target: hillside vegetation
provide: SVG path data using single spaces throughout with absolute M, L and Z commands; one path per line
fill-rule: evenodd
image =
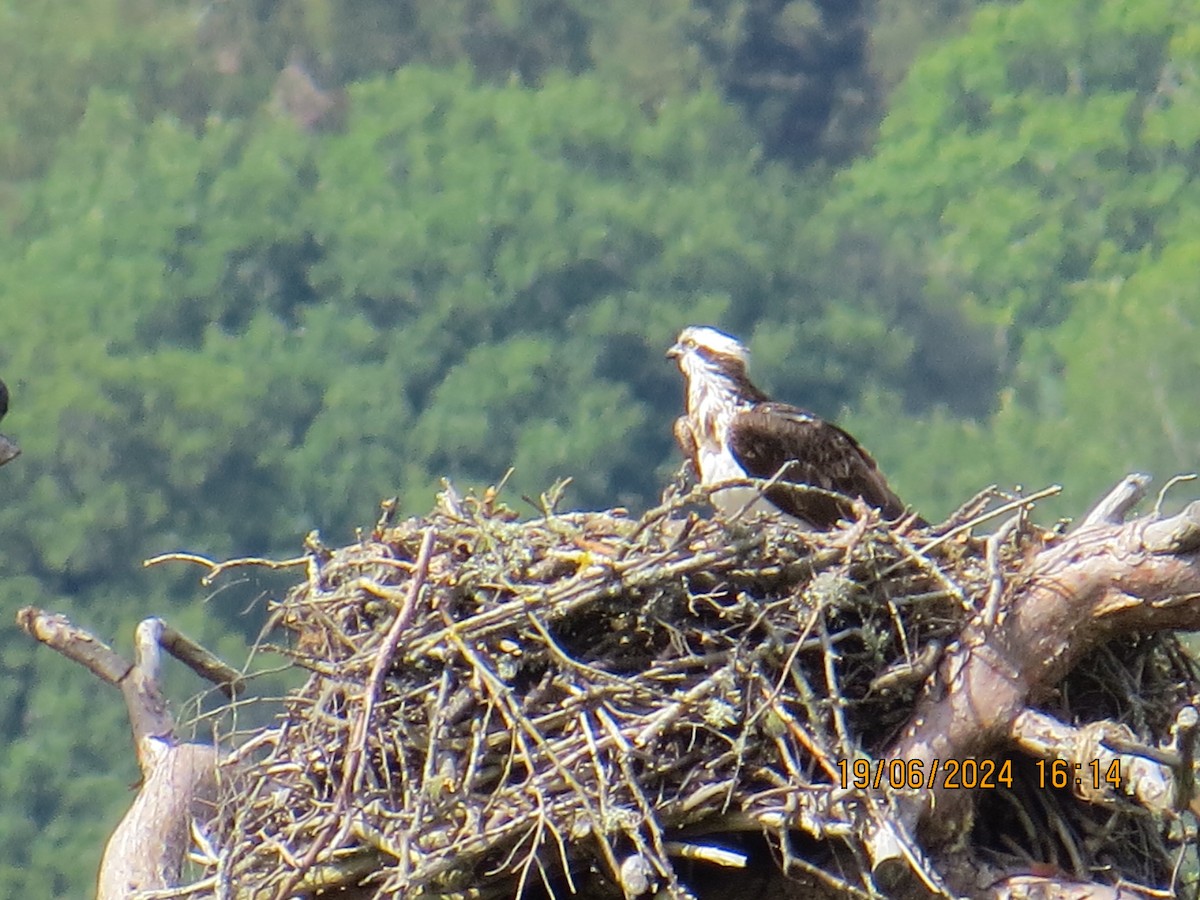
M 1200 182 L 1200 0 L 1070 0 L 1042 3 L 707 0 L 586 4 L 565 0 L 249 4 L 80 0 L 69 18 L 46 0 L 0 0 L 0 223 L 0 372 L 14 393 L 6 428 L 25 452 L 0 473 L 0 599 L 60 609 L 120 644 L 141 617 L 156 613 L 238 661 L 262 623 L 261 591 L 280 592 L 287 582 L 252 577 L 206 596 L 180 568 L 142 570 L 142 559 L 164 551 L 291 556 L 313 528 L 340 544 L 377 518 L 379 499 L 397 494 L 406 515 L 425 511 L 444 477 L 464 490 L 511 475 L 504 492 L 513 507 L 569 476 L 565 507 L 650 507 L 679 464 L 669 433 L 681 386 L 662 353 L 683 324 L 716 323 L 750 342 L 757 377 L 776 394 L 843 422 L 873 451 L 903 498 L 934 519 L 986 484 L 1067 485 L 1043 515 L 1078 510 L 1132 468 L 1166 478 L 1197 468 L 1200 422 L 1191 407 L 1200 368 Z M 0 896 L 82 896 L 135 775 L 120 712 L 78 673 L 6 630 L 0 637 Z

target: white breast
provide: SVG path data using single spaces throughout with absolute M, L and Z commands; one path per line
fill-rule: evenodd
M 732 479 L 747 477 L 746 473 L 727 448 L 723 446 L 706 446 L 699 447 L 699 464 L 701 481 L 705 484 L 711 484 Z
M 724 439 L 730 421 L 742 403 L 737 394 L 737 387 L 722 371 L 710 369 L 701 358 L 688 355 L 684 357 L 685 374 L 688 379 L 687 411 L 695 426 L 695 434 L 698 440 L 697 459 L 701 484 L 712 485 L 729 480 L 746 478 L 747 474 L 732 454 Z M 765 512 L 781 515 L 776 507 L 750 487 L 732 487 L 716 491 L 711 496 L 712 503 L 725 516 L 732 516 L 746 509 L 746 514 Z
M 698 453 L 701 482 L 706 485 L 716 484 L 729 480 L 746 478 L 747 474 L 727 448 L 700 447 Z M 772 512 L 779 515 L 778 509 L 751 487 L 731 487 L 716 491 L 710 496 L 714 506 L 725 516 L 735 515 L 750 503 L 747 515 L 760 512 Z

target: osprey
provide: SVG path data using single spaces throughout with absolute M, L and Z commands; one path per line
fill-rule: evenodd
M 675 359 L 686 381 L 685 414 L 677 419 L 673 432 L 686 458 L 691 462 L 702 485 L 749 477 L 769 479 L 784 469 L 779 480 L 816 487 L 846 498 L 859 498 L 880 510 L 886 519 L 897 519 L 907 512 L 903 503 L 890 488 L 873 459 L 849 433 L 793 405 L 772 401 L 747 378 L 748 349 L 734 338 L 710 327 L 686 327 L 666 355 Z M 776 508 L 816 528 L 826 529 L 852 513 L 848 499 L 778 487 L 766 490 L 765 497 Z M 716 506 L 728 515 L 753 502 L 751 509 L 770 509 L 752 488 L 729 488 L 713 495 Z

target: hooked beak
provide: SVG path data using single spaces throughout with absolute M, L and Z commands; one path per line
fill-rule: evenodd
M 684 352 L 682 346 L 678 343 L 676 343 L 667 350 L 665 356 L 669 359 L 677 359 L 682 356 L 683 352 Z

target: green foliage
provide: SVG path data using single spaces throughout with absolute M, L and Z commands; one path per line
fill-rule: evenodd
M 22 335 L 9 352 L 10 371 L 45 373 L 17 395 L 56 427 L 29 437 L 21 497 L 68 514 L 38 517 L 36 540 L 5 545 L 17 569 L 53 574 L 55 590 L 72 590 L 116 560 L 155 552 L 146 535 L 169 535 L 172 543 L 202 539 L 214 553 L 285 549 L 301 523 L 346 531 L 383 494 L 398 488 L 422 507 L 443 474 L 478 483 L 498 478 L 512 461 L 529 461 L 513 484 L 534 494 L 553 478 L 606 459 L 610 468 L 579 479 L 580 503 L 605 504 L 613 469 L 643 473 L 628 489 L 646 496 L 656 489 L 636 429 L 651 429 L 653 398 L 638 397 L 607 340 L 613 333 L 638 336 L 624 351 L 656 358 L 703 289 L 714 317 L 736 297 L 760 305 L 769 289 L 797 282 L 794 267 L 763 271 L 771 259 L 787 259 L 799 189 L 782 172 L 763 177 L 754 146 L 719 102 L 704 94 L 663 112 L 653 123 L 597 81 L 551 79 L 543 89 L 472 87 L 468 75 L 411 70 L 355 90 L 353 126 L 341 134 L 301 140 L 287 123 L 266 121 L 247 129 L 215 123 L 200 137 L 171 119 L 140 125 L 130 103 L 97 92 L 77 136 L 22 210 L 29 241 L 10 247 L 0 277 L 5 295 L 28 298 L 0 312 L 5 334 Z M 4 510 L 11 531 L 21 531 L 19 505 Z M 647 381 L 673 377 L 665 363 Z M 583 439 L 571 425 L 586 420 Z
M 89 87 L 96 84 L 127 91 L 141 104 L 154 110 L 173 109 L 182 114 L 197 113 L 191 102 L 204 92 L 208 74 L 200 66 L 192 39 L 194 8 L 181 0 L 82 0 L 66 8 L 50 0 L 1 0 L 0 11 L 0 84 L 0 171 L 6 179 L 26 177 L 39 171 L 63 133 L 69 131 L 86 106 Z
M 854 266 L 829 277 L 835 294 L 868 288 L 880 310 L 902 310 L 916 295 L 952 325 L 943 347 L 974 343 L 1012 393 L 989 392 L 989 379 L 966 379 L 980 393 L 961 408 L 991 405 L 991 418 L 983 429 L 934 412 L 920 422 L 966 458 L 988 460 L 989 481 L 1066 481 L 1074 493 L 1053 509 L 1076 510 L 1134 466 L 1164 477 L 1195 465 L 1198 438 L 1183 407 L 1195 356 L 1186 343 L 1200 304 L 1192 272 L 1196 187 L 1195 120 L 1197 53 L 1196 4 L 1164 1 L 1136 5 L 1080 1 L 1067 8 L 1029 2 L 980 8 L 966 32 L 918 59 L 882 125 L 878 153 L 843 172 L 837 197 L 812 223 L 813 240 L 832 252 L 870 248 L 851 257 Z M 907 483 L 936 485 L 945 464 L 936 454 L 901 461 Z M 883 408 L 865 418 L 867 432 L 884 433 Z M 929 503 L 947 493 L 933 487 Z
M 926 290 L 958 303 L 964 300 L 995 326 L 1017 332 L 1061 322 L 1070 306 L 1069 286 L 1077 279 L 1125 272 L 1152 235 L 1141 226 L 1179 183 L 1182 173 L 1143 151 L 1142 126 L 1146 113 L 1168 98 L 1159 96 L 1162 75 L 1170 69 L 1169 40 L 1182 26 L 1178 4 L 1166 1 L 1138 5 L 1136 14 L 1120 3 L 1078 3 L 1079 27 L 1061 28 L 1063 10 L 1030 3 L 982 8 L 968 32 L 919 60 L 882 125 L 879 153 L 847 172 L 837 211 L 849 229 L 884 240 L 892 254 L 910 256 L 922 272 Z
M 87 106 L 87 91 L 96 87 L 128 95 L 148 118 L 167 110 L 199 129 L 215 119 L 246 116 L 278 96 L 281 72 L 293 65 L 314 88 L 332 91 L 412 65 L 467 66 L 477 81 L 503 85 L 514 79 L 532 87 L 564 74 L 596 73 L 649 109 L 715 84 L 747 113 L 769 154 L 803 165 L 860 151 L 869 142 L 878 113 L 877 78 L 867 61 L 874 6 L 865 0 L 829 2 L 743 0 L 581 3 L 576 0 L 498 0 L 425 4 L 402 0 L 212 3 L 189 0 L 153 3 L 142 0 L 83 0 L 66 15 L 44 0 L 0 0 L 0 80 L 7 87 L 0 101 L 0 170 L 8 180 L 37 176 Z M 887 32 L 891 20 L 883 16 L 880 32 Z

